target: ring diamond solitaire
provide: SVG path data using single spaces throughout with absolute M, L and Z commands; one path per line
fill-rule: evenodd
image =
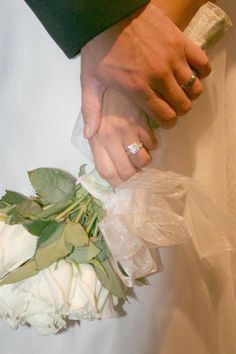
M 135 143 L 128 145 L 127 150 L 127 154 L 130 155 L 134 155 L 138 153 L 143 146 L 143 143 L 141 142 L 139 143 Z

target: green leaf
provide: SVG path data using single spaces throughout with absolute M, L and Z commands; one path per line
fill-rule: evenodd
M 26 199 L 18 205 L 17 204 L 16 211 L 17 213 L 24 218 L 30 218 L 39 216 L 42 212 L 43 211 L 41 207 L 34 201 L 29 199 Z
M 153 118 L 149 117 L 148 118 L 148 124 L 151 129 L 158 129 L 159 127 L 159 125 Z
M 8 205 L 1 200 L 0 201 L 0 209 L 4 209 L 8 207 Z
M 57 203 L 62 202 L 73 199 L 75 196 L 75 179 L 65 172 L 58 169 L 48 168 L 38 168 L 38 169 L 30 171 L 28 173 L 30 181 L 36 192 L 42 199 L 50 203 Z
M 61 259 L 66 257 L 68 254 L 72 252 L 73 246 L 66 242 L 64 238 L 64 231 L 65 227 L 64 223 L 62 223 L 57 226 L 52 234 L 43 242 L 42 241 L 36 251 L 35 258 L 36 263 L 39 270 L 41 270 L 48 267 L 49 266 L 53 263 Z M 50 227 L 48 225 L 47 229 Z
M 120 263 L 121 262 L 117 262 L 117 264 L 121 272 L 125 277 L 129 277 L 129 276 Z
M 99 222 L 100 221 L 106 216 L 106 212 L 101 205 L 100 201 L 96 199 L 94 199 L 93 202 L 94 211 L 95 211 L 98 217 Z
M 89 246 L 85 246 L 77 248 L 75 248 L 73 252 L 66 258 L 66 260 L 70 260 L 76 263 L 86 263 L 90 261 L 98 255 L 100 251 L 91 241 L 89 244 Z
M 5 204 L 0 202 L 0 214 L 3 215 L 10 215 L 15 212 L 15 206 L 8 206 Z
M 98 247 L 100 249 L 100 253 L 97 255 L 96 259 L 100 262 L 104 262 L 105 260 L 109 258 L 110 254 L 110 252 L 108 247 L 104 239 L 102 237 L 101 239 L 96 241 L 97 242 L 94 242 L 97 248 Z
M 71 204 L 72 203 L 71 200 L 69 200 L 67 201 L 61 202 L 51 206 L 48 208 L 42 211 L 38 216 L 40 219 L 44 219 L 51 218 L 59 213 L 60 213 L 68 208 Z
M 99 264 L 103 266 L 103 267 L 105 271 L 101 271 L 101 267 L 98 267 L 98 262 L 91 261 L 90 263 L 94 266 L 97 275 L 103 286 L 107 289 L 114 295 L 124 300 L 126 299 L 126 296 L 125 287 L 120 279 L 113 269 L 108 259 L 103 262 Z
M 80 177 L 86 174 L 86 168 L 87 164 L 84 164 L 80 166 L 80 168 L 78 176 Z
M 107 275 L 106 271 L 101 262 L 99 262 L 96 258 L 92 260 L 89 262 L 89 263 L 95 267 L 93 268 L 97 268 L 101 271 L 100 272 L 104 273 L 104 276 L 108 276 Z
M 30 221 L 23 224 L 23 225 L 27 231 L 33 235 L 38 236 L 40 236 L 45 228 L 51 224 L 58 224 L 54 221 L 36 220 L 34 221 Z
M 149 285 L 149 283 L 147 279 L 143 277 L 135 279 L 136 284 L 139 285 L 147 285 L 145 286 Z
M 21 203 L 22 202 L 27 199 L 27 197 L 19 193 L 12 191 L 10 191 L 6 190 L 6 194 L 0 199 L 1 204 L 0 202 L 0 205 L 4 205 L 2 203 L 2 202 L 8 205 L 16 205 Z M 1 206 L 0 207 L 1 209 Z
M 66 241 L 76 247 L 79 247 L 87 245 L 89 241 L 88 236 L 86 232 L 82 226 L 78 223 L 74 223 L 69 221 L 66 224 L 64 232 L 64 236 Z
M 50 238 L 54 236 L 58 233 L 59 235 L 62 231 L 63 232 L 65 225 L 64 223 L 58 223 L 54 221 L 51 221 L 43 230 L 38 239 L 37 246 L 37 248 L 46 243 L 46 242 L 50 242 Z
M 25 222 L 25 219 L 18 214 L 18 213 L 14 211 L 14 212 L 11 213 L 7 218 L 5 222 L 5 223 L 10 225 L 21 224 Z
M 38 271 L 36 263 L 34 259 L 31 259 L 6 276 L 1 280 L 0 281 L 0 286 L 3 285 L 14 283 L 18 282 L 31 277 L 37 274 L 39 272 Z

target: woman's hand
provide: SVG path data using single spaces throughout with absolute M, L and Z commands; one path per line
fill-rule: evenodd
M 158 144 L 156 139 L 151 129 L 149 128 L 145 114 L 136 106 L 130 102 L 127 98 L 117 91 L 113 89 L 106 89 L 103 99 L 102 120 L 97 134 L 90 140 L 90 145 L 92 150 L 97 171 L 105 179 L 113 186 L 117 186 L 139 171 L 139 169 L 145 166 L 152 160 L 149 151 L 155 149 Z M 127 149 L 130 144 L 142 142 L 143 146 L 139 152 L 133 155 L 128 155 Z

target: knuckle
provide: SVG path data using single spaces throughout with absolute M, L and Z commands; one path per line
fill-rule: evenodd
M 200 85 L 199 86 L 193 89 L 192 93 L 192 97 L 195 98 L 199 97 L 202 93 L 203 91 L 203 87 L 204 86 Z
M 157 68 L 153 74 L 154 78 L 159 81 L 161 82 L 165 82 L 167 77 L 169 76 L 169 70 L 167 66 L 160 66 L 158 69 Z
M 145 155 L 140 162 L 141 166 L 144 167 L 148 165 L 149 165 L 149 164 L 152 160 L 152 158 L 150 154 L 145 154 Z
M 121 179 L 126 180 L 127 180 L 134 175 L 134 172 L 132 171 L 127 171 L 122 169 L 119 173 L 119 174 L 121 178 Z
M 161 127 L 164 129 L 170 129 L 174 127 L 176 125 L 177 121 L 177 116 L 175 119 L 167 121 L 164 121 L 160 122 Z
M 143 81 L 140 77 L 136 75 L 132 75 L 131 78 L 131 79 L 128 85 L 127 85 L 129 90 L 135 93 L 141 93 L 145 90 L 145 86 Z
M 111 139 L 112 135 L 110 129 L 106 129 L 106 127 L 102 127 L 101 131 L 100 138 L 101 143 L 103 143 L 103 145 L 111 144 L 112 140 L 111 141 L 112 137 Z
M 130 91 L 131 91 L 135 94 L 133 95 L 140 96 L 145 96 L 146 99 L 146 90 L 143 84 L 135 84 L 133 83 L 132 87 L 131 85 Z
M 164 110 L 166 111 L 163 111 L 162 117 L 162 121 L 169 122 L 169 121 L 171 122 L 177 118 L 177 116 L 176 112 L 172 111 L 174 112 L 168 110 Z
M 205 57 L 201 59 L 200 63 L 200 67 L 202 71 L 202 76 L 204 77 L 208 76 L 211 72 L 212 71 L 210 63 L 207 57 Z
M 88 120 L 89 108 L 86 104 L 83 104 L 81 108 L 81 111 L 84 121 L 87 121 Z
M 151 106 L 152 110 L 151 114 L 153 118 L 154 119 L 159 123 L 167 121 L 171 121 L 177 118 L 177 113 L 168 106 L 162 106 L 154 104 Z
M 200 65 L 203 67 L 208 67 L 209 65 L 209 61 L 207 57 L 208 56 L 203 56 L 200 62 Z
M 100 176 L 106 180 L 109 181 L 114 179 L 116 175 L 116 174 L 114 170 L 110 169 L 98 168 L 97 166 L 97 170 Z
M 128 88 L 129 92 L 133 93 L 132 94 L 135 99 L 139 99 L 148 100 L 149 96 L 147 88 L 143 82 L 139 83 L 132 83 Z
M 179 114 L 183 114 L 183 115 L 189 112 L 192 108 L 192 102 L 189 100 L 188 100 L 184 102 L 180 105 L 179 110 L 180 110 Z

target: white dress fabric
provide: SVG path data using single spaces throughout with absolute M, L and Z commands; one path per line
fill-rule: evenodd
M 236 354 L 236 310 L 235 287 L 236 265 L 235 254 L 224 251 L 205 260 L 200 260 L 192 242 L 160 250 L 162 265 L 158 273 L 149 278 L 149 286 L 135 287 L 119 318 L 93 322 L 85 321 L 71 327 L 65 332 L 49 337 L 41 337 L 28 327 L 13 330 L 0 320 L 0 339 L 1 353 L 8 354 L 24 353 L 49 354 Z M 68 60 L 51 39 L 31 11 L 22 0 L 0 0 L 0 7 L 0 145 L 0 193 L 7 189 L 30 193 L 32 189 L 26 177 L 26 171 L 42 166 L 59 167 L 76 175 L 80 165 L 87 160 L 71 145 L 70 138 L 74 123 L 80 107 L 79 58 Z M 229 211 L 236 216 L 236 123 L 235 119 L 236 109 L 235 91 L 236 87 L 236 48 L 234 44 L 236 36 L 236 27 L 233 27 L 224 39 L 211 52 L 213 71 L 211 75 L 205 82 L 205 92 L 195 104 L 191 113 L 186 117 L 180 118 L 175 128 L 160 132 L 161 147 L 155 155 L 153 164 L 161 169 L 173 171 L 193 178 L 200 181 L 211 198 L 225 211 Z M 235 0 L 218 1 L 236 25 L 236 5 Z

